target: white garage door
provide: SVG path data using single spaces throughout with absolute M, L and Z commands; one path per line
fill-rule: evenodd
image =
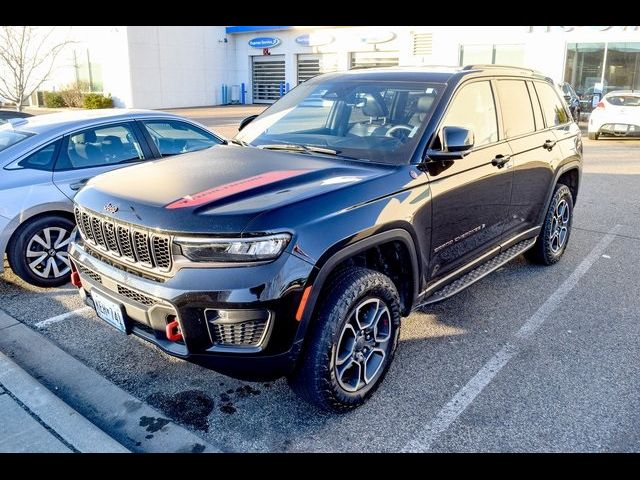
M 256 56 L 252 57 L 252 93 L 253 103 L 273 103 L 280 98 L 280 93 L 281 85 L 285 83 L 285 60 L 284 55 L 270 55 L 266 56 Z
M 298 85 L 319 74 L 333 72 L 337 71 L 337 54 L 299 54 L 297 57 L 297 79 Z

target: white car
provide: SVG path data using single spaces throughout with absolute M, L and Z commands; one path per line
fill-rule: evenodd
M 602 135 L 609 135 L 621 137 L 634 136 L 640 137 L 640 91 L 636 90 L 618 90 L 606 94 L 591 113 L 588 124 L 588 138 L 592 140 L 596 140 Z

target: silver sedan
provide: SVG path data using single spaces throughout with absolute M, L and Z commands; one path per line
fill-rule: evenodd
M 0 257 L 6 255 L 12 270 L 26 282 L 43 287 L 59 286 L 69 281 L 70 267 L 67 252 L 70 234 L 74 227 L 72 198 L 90 178 L 101 173 L 145 161 L 211 147 L 224 141 L 199 124 L 175 115 L 155 111 L 110 109 L 104 110 L 63 112 L 13 120 L 0 126 Z M 0 262 L 0 274 L 3 270 L 4 262 Z

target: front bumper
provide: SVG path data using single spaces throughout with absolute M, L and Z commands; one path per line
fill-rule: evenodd
M 0 216 L 0 260 L 3 260 L 7 245 L 12 234 L 12 230 L 9 229 L 10 220 L 1 215 Z M 2 273 L 4 265 L 4 260 L 0 264 L 0 273 Z
M 295 313 L 301 299 L 303 287 L 313 267 L 302 259 L 285 253 L 272 263 L 250 267 L 218 268 L 183 268 L 172 277 L 163 282 L 145 278 L 123 269 L 106 257 L 100 258 L 78 236 L 70 246 L 70 257 L 81 278 L 80 296 L 93 308 L 92 292 L 96 291 L 121 306 L 128 332 L 150 341 L 169 354 L 213 369 L 234 377 L 253 380 L 274 379 L 291 372 L 302 342 L 295 340 L 299 324 L 295 319 Z M 171 341 L 167 338 L 166 325 L 174 320 L 178 320 L 183 337 L 182 341 Z

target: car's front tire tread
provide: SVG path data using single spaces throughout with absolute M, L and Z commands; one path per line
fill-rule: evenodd
M 350 411 L 365 402 L 381 383 L 392 360 L 396 348 L 400 325 L 400 300 L 395 286 L 389 277 L 379 272 L 361 267 L 347 267 L 331 279 L 331 286 L 320 306 L 316 317 L 308 335 L 308 342 L 299 359 L 297 367 L 288 379 L 290 385 L 295 392 L 306 401 L 324 410 L 339 413 Z M 332 372 L 332 364 L 333 346 L 349 311 L 354 307 L 358 300 L 368 295 L 381 296 L 386 302 L 391 314 L 392 332 L 390 353 L 383 371 L 377 381 L 363 394 L 347 394 L 339 386 Z

